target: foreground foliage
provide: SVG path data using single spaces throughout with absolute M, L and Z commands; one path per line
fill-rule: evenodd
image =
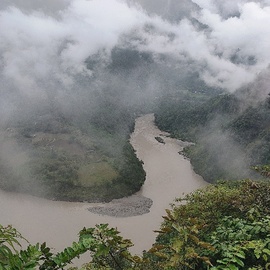
M 209 269 L 213 270 L 224 269 L 232 270 L 243 269 L 270 269 L 270 183 L 265 181 L 255 182 L 250 180 L 219 183 L 215 185 L 210 185 L 206 188 L 188 195 L 183 199 L 179 199 L 172 205 L 172 209 L 168 210 L 158 234 L 156 242 L 149 251 L 140 256 L 132 255 L 129 250 L 132 245 L 131 241 L 122 238 L 117 230 L 109 228 L 108 224 L 98 225 L 94 228 L 84 229 L 79 233 L 79 240 L 59 253 L 55 254 L 44 244 L 29 245 L 26 249 L 21 249 L 21 242 L 26 240 L 11 226 L 6 227 L 0 226 L 0 269 L 67 269 L 72 260 L 87 252 L 90 256 L 90 262 L 81 267 L 80 270 L 107 269 L 153 269 L 157 270 L 166 269 L 171 270 L 182 269 Z
M 159 251 L 164 258 L 159 269 L 168 267 L 168 261 L 171 268 L 166 269 L 267 269 L 270 258 L 270 203 L 269 199 L 270 185 L 266 182 L 260 182 L 245 181 L 241 182 L 231 182 L 208 186 L 205 190 L 196 192 L 188 196 L 183 200 L 186 204 L 179 206 L 174 206 L 172 211 L 168 211 L 168 214 L 162 227 L 156 245 L 160 249 L 159 244 L 163 246 Z

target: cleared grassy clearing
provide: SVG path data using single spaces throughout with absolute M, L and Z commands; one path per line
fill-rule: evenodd
M 101 185 L 107 183 L 111 183 L 114 178 L 115 180 L 118 176 L 119 178 L 119 173 L 107 162 L 100 162 L 96 163 L 91 163 L 83 166 L 79 168 L 78 173 L 78 181 L 82 186 L 86 187 L 90 187 L 94 185 Z

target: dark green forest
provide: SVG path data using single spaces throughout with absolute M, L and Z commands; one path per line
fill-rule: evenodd
M 9 162 L 8 156 L 2 157 L 0 161 L 1 171 L 0 185 L 2 189 L 28 193 L 38 196 L 42 196 L 59 200 L 84 201 L 108 201 L 115 197 L 122 197 L 138 191 L 144 181 L 145 177 L 141 162 L 137 159 L 134 150 L 128 141 L 129 135 L 133 130 L 134 118 L 127 112 L 110 104 L 99 107 L 92 119 L 84 120 L 82 115 L 80 119 L 74 120 L 54 113 L 47 115 L 47 119 L 42 115 L 31 115 L 22 121 L 9 123 L 1 133 L 2 151 L 6 150 L 8 155 L 12 155 L 12 161 L 16 160 L 16 164 Z
M 158 127 L 171 133 L 173 137 L 193 142 L 194 144 L 184 149 L 183 154 L 190 158 L 192 164 L 195 171 L 199 174 L 203 176 L 206 181 L 211 182 L 218 180 L 227 180 L 258 177 L 251 168 L 257 165 L 262 165 L 269 164 L 270 160 L 270 117 L 269 96 L 265 95 L 263 99 L 254 103 L 249 103 L 247 97 L 249 91 L 240 90 L 234 94 L 226 93 L 222 93 L 213 97 L 209 97 L 204 100 L 198 96 L 194 96 L 187 98 L 180 93 L 178 96 L 167 96 L 161 100 L 155 114 Z M 261 91 L 258 89 L 253 89 L 253 91 Z

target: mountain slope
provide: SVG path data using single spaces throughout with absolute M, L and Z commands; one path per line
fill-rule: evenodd
M 245 90 L 241 89 L 234 94 L 224 94 L 218 95 L 204 102 L 198 97 L 193 100 L 166 101 L 167 105 L 164 109 L 163 105 L 164 101 L 161 101 L 159 106 L 156 111 L 156 122 L 159 127 L 170 132 L 175 136 L 182 139 L 196 142 L 196 144 L 185 149 L 185 154 L 191 158 L 191 162 L 194 167 L 195 171 L 203 176 L 205 180 L 212 182 L 218 179 L 235 179 L 249 177 L 255 177 L 253 170 L 249 170 L 251 166 L 269 164 L 270 162 L 270 118 L 269 99 L 267 95 L 261 96 L 260 99 L 248 99 L 254 92 L 262 93 L 265 89 L 253 89 L 258 83 L 251 85 Z

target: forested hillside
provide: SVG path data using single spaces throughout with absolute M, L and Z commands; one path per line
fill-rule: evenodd
M 248 177 L 256 177 L 253 170 L 249 168 L 256 165 L 270 164 L 270 120 L 269 97 L 264 89 L 258 88 L 258 84 L 253 84 L 232 94 L 228 93 L 223 93 L 209 98 L 205 101 L 198 96 L 193 97 L 193 99 L 184 99 L 179 96 L 178 100 L 174 97 L 167 97 L 161 100 L 159 105 L 156 110 L 156 123 L 160 128 L 170 132 L 174 137 L 189 141 L 196 143 L 185 149 L 183 153 L 189 157 L 196 172 L 203 176 L 206 181 L 212 182 L 219 179 L 236 179 Z M 257 91 L 258 96 L 254 95 Z
M 41 115 L 33 115 L 23 121 L 16 123 L 9 123 L 1 133 L 1 151 L 5 151 L 6 155 L 0 158 L 1 170 L 0 187 L 6 190 L 24 192 L 39 196 L 43 196 L 54 199 L 88 201 L 107 201 L 115 197 L 121 197 L 132 193 L 140 189 L 145 177 L 141 162 L 137 159 L 133 149 L 127 140 L 134 124 L 134 118 L 124 111 L 111 105 L 104 106 L 97 112 L 99 120 L 97 124 L 96 118 L 85 121 L 79 117 L 75 121 L 64 116 L 51 114 Z

